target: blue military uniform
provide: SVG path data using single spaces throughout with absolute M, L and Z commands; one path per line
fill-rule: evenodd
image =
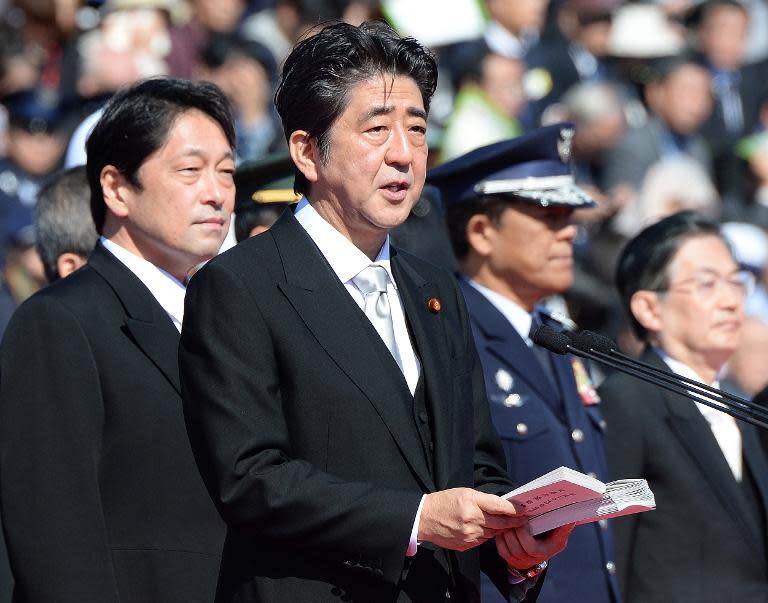
M 520 485 L 563 465 L 604 480 L 608 477 L 603 435 L 605 424 L 600 413 L 598 396 L 590 380 L 587 367 L 576 357 L 555 355 L 530 343 L 529 332 L 521 333 L 517 329 L 540 323 L 562 330 L 562 325 L 536 308 L 531 318 L 523 308 L 460 275 L 460 286 L 465 298 L 479 355 L 483 368 L 492 417 L 504 447 L 510 477 Z M 557 124 L 516 139 L 484 147 L 429 171 L 427 181 L 439 188 L 447 206 L 471 203 L 483 195 L 510 196 L 516 201 L 544 206 L 591 207 L 595 203 L 574 184 L 569 163 L 573 128 L 568 124 Z M 610 528 L 605 521 L 576 527 L 564 551 L 552 559 L 538 601 L 542 602 L 615 603 L 619 601 Z M 501 601 L 488 581 L 482 585 L 483 602 Z M 522 314 L 524 321 L 514 320 Z

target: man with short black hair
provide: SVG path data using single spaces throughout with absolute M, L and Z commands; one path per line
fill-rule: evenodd
M 606 437 L 609 467 L 614 478 L 630 476 L 647 479 L 656 499 L 658 511 L 614 520 L 617 554 L 616 565 L 622 594 L 626 603 L 666 603 L 673 600 L 713 603 L 732 601 L 768 602 L 768 563 L 767 546 L 768 460 L 760 445 L 756 428 L 717 410 L 621 373 L 610 376 L 599 389 L 608 426 Z M 722 368 L 740 343 L 745 298 L 753 283 L 752 274 L 740 270 L 717 224 L 691 211 L 672 215 L 644 229 L 623 249 L 618 262 L 616 281 L 622 305 L 638 338 L 646 345 L 641 360 L 650 365 L 717 387 Z
M 390 246 L 389 231 L 406 219 L 423 189 L 427 157 L 426 130 L 428 105 L 436 84 L 436 62 L 416 40 L 400 37 L 384 24 L 365 23 L 359 27 L 335 23 L 299 43 L 285 63 L 276 99 L 295 169 L 295 189 L 305 195 L 294 213 L 287 212 L 265 233 L 248 239 L 206 265 L 191 281 L 179 353 L 185 415 L 193 447 L 204 478 L 228 525 L 217 601 L 364 602 L 368 603 L 478 601 L 480 565 L 512 601 L 536 592 L 531 587 L 544 562 L 565 545 L 570 525 L 535 540 L 510 502 L 498 496 L 511 489 L 498 439 L 491 425 L 481 372 L 460 293 L 451 274 Z
M 0 346 L 0 500 L 11 565 L 16 583 L 14 599 L 28 603 L 170 603 L 209 603 L 214 596 L 224 532 L 223 524 L 199 476 L 186 433 L 180 399 L 177 353 L 187 275 L 200 263 L 215 256 L 226 234 L 234 200 L 234 130 L 227 101 L 215 85 L 170 79 L 144 80 L 114 96 L 87 142 L 91 210 L 100 239 L 84 268 L 39 292 L 17 309 Z

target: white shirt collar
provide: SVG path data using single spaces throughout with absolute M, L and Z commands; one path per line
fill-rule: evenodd
M 298 222 L 306 231 L 318 247 L 342 283 L 346 283 L 356 276 L 362 270 L 372 263 L 370 259 L 348 239 L 337 230 L 320 215 L 304 196 L 297 206 L 294 215 Z M 387 271 L 391 283 L 397 288 L 391 271 L 389 235 L 386 240 L 373 263 L 383 266 Z
M 471 279 L 467 278 L 468 283 L 484 296 L 506 318 L 529 347 L 533 344 L 529 338 L 532 322 L 532 315 L 516 303 L 500 294 L 482 285 Z
M 149 290 L 161 306 L 168 314 L 180 333 L 184 312 L 184 300 L 186 287 L 170 274 L 148 261 L 138 256 L 110 240 L 102 236 L 99 242 L 134 274 Z
M 702 382 L 713 387 L 719 388 L 719 382 L 717 379 L 711 383 L 706 383 L 696 371 L 684 363 L 672 357 L 659 347 L 654 347 L 654 351 L 658 354 L 673 372 L 682 376 Z

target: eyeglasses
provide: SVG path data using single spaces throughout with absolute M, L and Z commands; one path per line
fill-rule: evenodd
M 693 293 L 701 299 L 710 299 L 723 288 L 744 298 L 748 297 L 755 289 L 755 277 L 753 273 L 747 270 L 743 270 L 724 276 L 711 272 L 704 272 L 698 273 L 691 277 L 654 290 L 658 292 L 677 290 L 684 293 Z

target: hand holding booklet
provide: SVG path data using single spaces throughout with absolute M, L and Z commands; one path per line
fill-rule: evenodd
M 642 512 L 655 509 L 655 498 L 645 479 L 627 479 L 604 483 L 594 478 L 566 467 L 560 467 L 508 493 L 502 497 L 512 501 L 519 512 L 529 517 L 529 529 L 534 536 L 560 526 L 571 523 L 583 524 L 618 516 Z

